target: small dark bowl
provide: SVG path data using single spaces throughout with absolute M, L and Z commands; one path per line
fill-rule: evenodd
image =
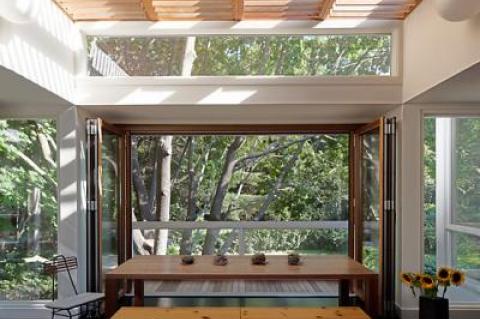
M 194 263 L 195 261 L 194 257 L 192 256 L 186 255 L 188 256 L 183 256 L 181 260 L 181 263 L 185 265 L 190 265 Z
M 266 265 L 267 262 L 265 254 L 261 253 L 260 254 L 256 254 L 253 256 L 252 257 L 252 264 L 255 265 Z
M 224 266 L 228 264 L 228 258 L 224 255 L 217 255 L 219 256 L 215 256 L 214 261 L 214 265 L 219 266 Z
M 288 255 L 288 264 L 294 266 L 301 264 L 301 258 L 299 254 L 293 253 Z

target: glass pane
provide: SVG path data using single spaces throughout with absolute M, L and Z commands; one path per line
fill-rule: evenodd
M 379 129 L 361 136 L 361 194 L 362 212 L 363 226 L 362 261 L 365 266 L 378 271 L 379 261 L 378 257 L 379 237 L 380 204 L 379 202 L 380 186 L 379 145 Z
M 119 137 L 103 130 L 102 141 L 102 219 L 102 266 L 104 270 L 114 268 L 118 263 L 118 221 L 120 205 L 120 187 L 119 154 Z
M 436 122 L 435 118 L 426 118 L 424 121 L 424 210 L 425 214 L 424 221 L 424 243 L 425 261 L 424 266 L 426 271 L 430 273 L 435 273 L 437 268 L 436 255 L 436 251 L 437 247 L 436 242 L 436 215 L 437 211 L 436 194 L 436 165 L 437 161 L 436 154 Z
M 237 136 L 215 135 L 191 136 L 170 136 L 150 135 L 132 136 L 132 213 L 137 224 L 145 221 L 235 222 L 242 221 L 270 221 L 281 222 L 304 221 L 335 221 L 348 224 L 348 193 L 349 189 L 348 134 L 323 134 L 319 135 L 261 135 Z M 164 232 L 153 241 L 146 240 L 145 236 L 136 236 L 135 247 L 148 246 L 151 252 L 157 246 L 156 254 L 162 254 L 171 251 L 167 237 Z M 215 251 L 219 235 L 212 231 L 208 231 L 199 251 L 210 254 Z M 181 253 L 188 253 L 197 249 L 191 245 L 187 247 L 190 235 L 186 233 L 183 246 L 172 250 Z M 342 230 L 332 229 L 332 237 L 343 236 Z M 284 243 L 279 243 L 278 251 L 290 249 L 283 247 Z
M 162 37 L 88 37 L 89 59 L 89 75 L 94 76 L 222 76 L 261 75 L 272 76 L 277 75 L 300 76 L 333 75 L 368 75 L 389 76 L 391 71 L 391 34 L 352 34 L 348 35 L 217 35 L 190 37 L 171 36 Z
M 454 223 L 480 228 L 480 137 L 480 118 L 456 118 L 454 123 L 455 131 L 455 179 L 456 197 Z
M 272 230 L 250 230 L 246 232 L 246 254 L 264 253 L 271 255 L 285 255 L 294 252 L 304 255 L 318 255 L 341 254 L 347 254 L 348 250 L 348 229 L 331 229 L 309 230 Z
M 459 118 L 432 117 L 424 119 L 424 169 L 425 229 L 424 233 L 425 251 L 425 272 L 435 273 L 437 267 L 446 265 L 459 268 L 466 271 L 466 286 L 448 289 L 447 295 L 452 304 L 477 303 L 480 295 L 480 237 L 457 231 L 453 232 L 446 229 L 439 229 L 436 220 L 445 219 L 454 226 L 458 225 L 467 226 L 466 230 L 474 232 L 479 226 L 478 200 L 479 192 L 479 152 L 480 118 Z M 451 183 L 444 183 L 445 180 L 451 180 Z
M 480 237 L 454 232 L 452 234 L 454 250 L 453 251 L 453 265 L 451 266 L 464 270 L 466 273 L 466 280 L 464 286 L 449 289 L 447 295 L 453 303 L 477 304 L 480 297 Z
M 57 200 L 56 127 L 55 120 L 0 120 L 0 258 L 0 300 L 34 300 L 51 298 L 51 279 L 42 272 L 42 263 L 55 255 L 57 250 L 57 226 L 58 204 Z

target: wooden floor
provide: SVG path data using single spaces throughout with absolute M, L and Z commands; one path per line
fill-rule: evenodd
M 145 282 L 145 295 L 150 296 L 156 296 L 175 297 L 179 296 L 226 297 L 235 297 L 239 296 L 246 297 L 317 297 L 338 296 L 338 283 L 335 281 L 307 281 L 303 280 L 287 281 L 254 281 L 232 280 L 211 280 L 209 281 L 149 281 Z

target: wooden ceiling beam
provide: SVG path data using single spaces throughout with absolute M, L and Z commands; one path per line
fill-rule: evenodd
M 335 0 L 323 0 L 322 5 L 322 6 L 318 15 L 318 20 L 324 20 L 328 18 L 330 14 L 332 8 L 335 2 Z
M 158 21 L 158 16 L 153 5 L 153 4 L 152 0 L 142 0 L 142 7 L 146 18 L 151 21 Z
M 226 20 L 233 21 L 265 19 L 300 20 L 324 20 L 330 17 L 335 18 L 341 18 L 396 19 L 403 19 L 414 10 L 421 0 L 53 0 L 72 20 L 93 21 L 110 20 L 148 20 L 152 21 L 165 20 L 202 20 L 206 21 L 217 20 Z
M 240 21 L 243 19 L 244 13 L 245 9 L 244 11 L 245 5 L 244 0 L 231 0 L 233 1 L 234 15 L 234 20 L 236 21 Z

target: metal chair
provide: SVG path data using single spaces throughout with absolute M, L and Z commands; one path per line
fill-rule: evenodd
M 52 302 L 45 304 L 45 307 L 52 310 L 52 319 L 56 316 L 68 317 L 70 319 L 77 316 L 80 317 L 84 315 L 88 317 L 99 318 L 99 307 L 104 298 L 104 293 L 79 293 L 72 277 L 71 270 L 74 270 L 78 268 L 77 258 L 73 256 L 69 257 L 59 255 L 56 256 L 50 261 L 44 263 L 44 272 L 51 276 L 52 276 Z M 67 272 L 69 280 L 75 294 L 69 297 L 55 300 L 55 277 L 62 272 Z

